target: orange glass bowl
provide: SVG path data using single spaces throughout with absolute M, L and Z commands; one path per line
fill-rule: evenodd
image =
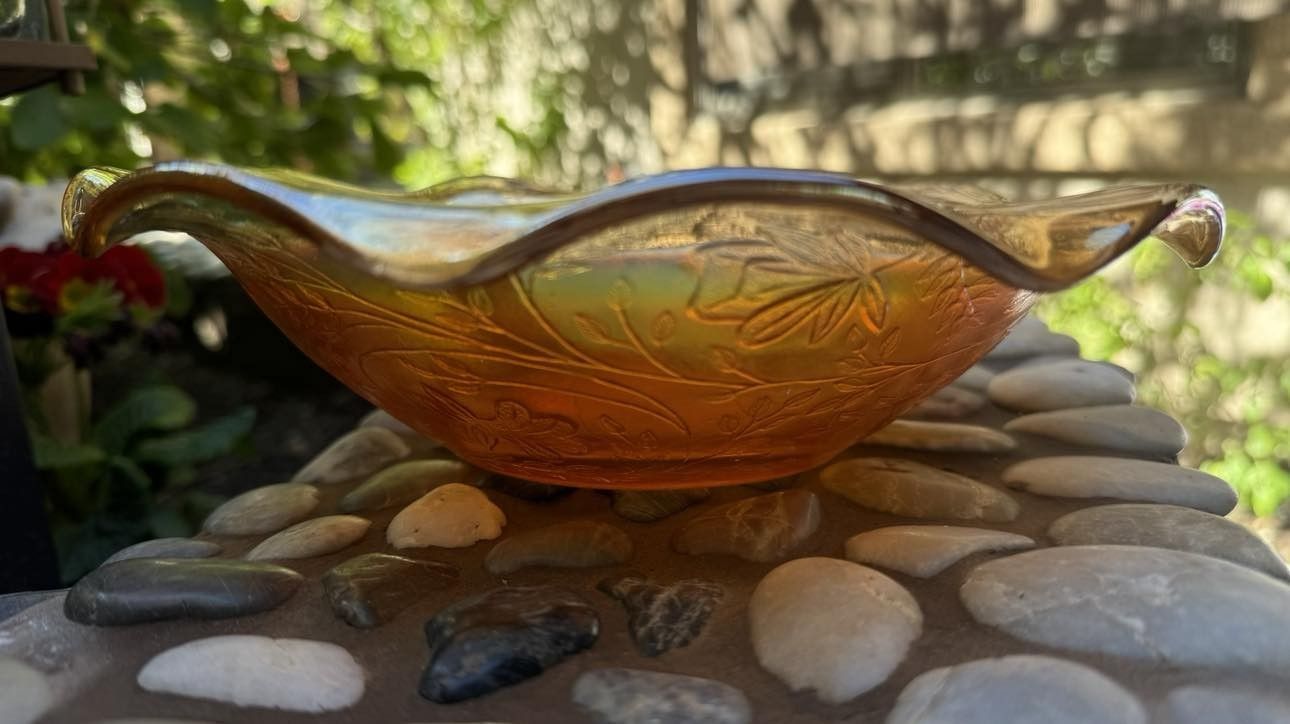
M 71 181 L 64 200 L 64 230 L 75 249 L 90 256 L 140 231 L 169 230 L 189 232 L 223 260 L 258 305 L 305 353 L 361 395 L 480 467 L 533 480 L 602 488 L 709 486 L 763 480 L 804 470 L 824 462 L 950 382 L 996 345 L 1043 291 L 1060 289 L 1089 275 L 1149 235 L 1159 237 L 1194 267 L 1208 262 L 1219 249 L 1223 208 L 1212 192 L 1188 184 L 1124 187 L 1044 202 L 1012 203 L 981 189 L 959 186 L 878 186 L 841 175 L 807 171 L 719 168 L 675 172 L 626 182 L 586 194 L 555 193 L 496 178 L 463 179 L 409 194 L 372 192 L 292 172 L 177 161 L 129 173 L 109 168 L 88 169 Z

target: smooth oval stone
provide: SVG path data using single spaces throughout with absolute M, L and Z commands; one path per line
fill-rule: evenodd
M 1255 691 L 1230 689 L 1212 685 L 1199 684 L 1184 686 L 1170 691 L 1164 702 L 1162 724 L 1285 724 L 1290 721 L 1290 701 Z
M 1026 367 L 1047 365 L 1057 363 L 1078 361 L 1084 364 L 1099 366 L 1119 374 L 1132 382 L 1136 382 L 1136 375 L 1131 371 L 1117 364 L 1103 360 L 1073 360 L 1070 356 L 1054 355 L 1041 355 L 1020 360 L 1010 369 L 1015 370 Z
M 1034 547 L 1035 542 L 1026 536 L 988 529 L 952 526 L 910 525 L 885 527 L 857 534 L 846 541 L 845 554 L 847 559 L 859 563 L 879 566 L 915 577 L 926 578 L 936 575 L 966 557 L 976 553 L 1020 550 Z
M 140 542 L 122 549 L 108 558 L 104 564 L 135 558 L 207 558 L 219 555 L 222 551 L 222 546 L 214 542 L 181 537 L 169 537 Z
M 1151 408 L 1126 405 L 1105 405 L 1027 414 L 1014 419 L 1004 425 L 1004 431 L 1026 433 L 1076 445 L 1102 448 L 1149 457 L 1173 458 L 1186 446 L 1187 432 L 1178 422 L 1165 413 Z
M 1008 360 L 1041 355 L 1078 356 L 1080 352 L 1079 343 L 1070 336 L 1051 332 L 1045 323 L 1034 317 L 1027 317 L 1022 319 L 1000 343 L 985 356 L 986 360 Z
M 723 595 L 723 589 L 716 583 L 700 579 L 687 579 L 664 585 L 652 582 L 640 576 L 624 576 L 617 579 L 605 579 L 598 584 L 599 590 L 622 602 L 628 613 L 628 628 L 640 652 L 646 656 L 656 656 L 675 648 L 686 646 L 700 634 Z
M 1290 585 L 1244 567 L 1202 555 L 1157 548 L 1101 545 L 1040 549 L 985 563 L 971 570 L 959 593 L 963 602 L 976 621 L 999 628 L 1017 638 L 1062 649 L 1120 656 L 1178 666 L 1250 667 L 1282 674 L 1290 664 Z
M 411 449 L 402 437 L 388 429 L 377 426 L 365 426 L 356 429 L 339 438 L 321 452 L 298 472 L 291 482 L 326 485 L 345 482 L 369 476 L 389 465 L 411 455 Z
M 95 720 L 92 724 L 215 724 L 217 723 L 205 720 L 182 719 L 166 717 L 162 718 L 150 717 L 128 717 L 126 718 L 116 718 Z
M 911 643 L 921 635 L 923 617 L 914 597 L 895 581 L 870 568 L 842 560 L 826 558 L 803 558 L 779 565 L 760 581 L 747 604 L 753 647 L 760 664 L 794 690 L 813 689 L 818 697 L 829 703 L 843 703 L 883 683 L 906 656 Z
M 589 521 L 571 521 L 518 533 L 496 544 L 485 557 L 485 567 L 491 574 L 502 575 L 529 567 L 542 566 L 561 568 L 581 568 L 622 564 L 629 559 L 634 551 L 632 541 L 625 532 L 609 524 Z
M 320 498 L 318 489 L 310 485 L 298 483 L 284 483 L 260 487 L 239 495 L 223 503 L 207 517 L 203 527 L 209 533 L 220 535 L 243 536 L 273 533 L 304 519 L 318 506 Z
M 801 547 L 818 528 L 821 516 L 818 498 L 814 493 L 804 489 L 792 489 L 753 497 L 707 509 L 683 523 L 673 534 L 672 545 L 677 552 L 694 555 L 711 554 L 733 555 L 755 562 L 773 562 L 783 560 Z
M 605 724 L 748 724 L 752 719 L 751 708 L 744 694 L 734 687 L 714 680 L 687 675 L 621 668 L 586 670 L 574 683 L 572 698 L 576 703 L 592 712 Z
M 226 635 L 199 639 L 166 650 L 150 659 L 139 672 L 137 682 L 144 690 L 220 702 L 241 707 L 260 707 L 299 712 L 318 713 L 343 710 L 357 704 L 365 691 L 365 673 L 353 656 L 336 644 L 319 641 L 251 635 Z
M 1017 448 L 1017 443 L 1011 436 L 997 430 L 976 425 L 953 423 L 897 419 L 862 440 L 861 445 L 879 445 L 907 449 L 946 452 L 1006 452 Z
M 425 624 L 425 633 L 430 652 L 430 660 L 420 682 L 419 691 L 423 697 L 438 703 L 449 703 L 479 696 L 538 675 L 568 656 L 591 646 L 599 635 L 598 613 L 577 594 L 556 586 L 497 588 L 461 601 L 442 610 Z
M 978 364 L 971 367 L 951 383 L 951 386 L 961 387 L 971 391 L 983 393 L 987 390 L 989 383 L 996 374 L 991 370 Z
M 251 549 L 245 556 L 245 560 L 278 560 L 310 558 L 329 554 L 343 549 L 355 543 L 365 535 L 371 524 L 367 519 L 350 515 L 333 515 L 313 519 L 299 523 L 272 536 Z
M 353 627 L 370 628 L 383 624 L 430 592 L 447 588 L 458 580 L 458 570 L 451 565 L 379 553 L 369 553 L 354 557 L 334 567 L 324 575 L 322 581 L 326 597 L 334 613 Z
M 1016 518 L 1020 509 L 1018 503 L 1004 492 L 963 476 L 911 461 L 895 458 L 865 458 L 852 459 L 833 464 L 821 471 L 820 480 L 825 488 L 867 508 L 896 515 L 924 519 L 933 518 L 995 522 L 1007 522 Z
M 53 589 L 55 590 L 27 591 L 4 594 L 0 594 L 0 622 L 4 622 L 5 620 L 49 599 L 66 593 L 67 589 Z
M 1134 401 L 1136 394 L 1133 382 L 1120 373 L 1108 366 L 1082 360 L 1069 360 L 1050 364 L 1026 366 L 1001 373 L 990 382 L 988 392 L 990 400 L 1001 407 L 1026 412 L 1036 412 L 1094 406 L 1128 404 Z
M 1078 663 L 1040 655 L 1016 655 L 982 660 L 926 671 L 905 686 L 885 724 L 1058 724 L 1146 724 L 1147 716 L 1143 707 L 1132 694 L 1098 671 Z
M 1290 579 L 1290 571 L 1273 549 L 1245 527 L 1220 516 L 1180 506 L 1145 504 L 1121 504 L 1086 508 L 1059 518 L 1048 528 L 1048 535 L 1058 545 L 1085 545 L 1110 544 L 1148 546 L 1192 552 L 1226 560 L 1284 579 Z
M 52 687 L 44 674 L 23 662 L 10 657 L 0 656 L 0 722 L 7 724 L 32 724 L 42 717 L 55 703 Z
M 981 410 L 987 402 L 986 397 L 981 393 L 955 385 L 950 385 L 939 390 L 912 408 L 905 416 L 914 418 L 955 419 L 971 415 Z
M 1225 481 L 1210 474 L 1169 463 L 1097 456 L 1056 456 L 1028 460 L 1009 467 L 1002 472 L 1002 481 L 1009 487 L 1044 496 L 1071 498 L 1104 498 L 1179 505 L 1222 515 L 1231 511 L 1237 503 L 1237 494 Z
M 210 721 L 202 719 L 174 719 L 169 716 L 165 716 L 165 718 L 156 718 L 156 716 L 126 716 L 126 719 L 95 719 L 93 724 L 215 724 L 214 721 Z
M 448 483 L 433 490 L 407 506 L 392 519 L 387 529 L 387 541 L 396 548 L 437 546 L 450 548 L 467 547 L 478 541 L 498 538 L 506 521 L 504 513 L 477 488 L 457 483 Z
M 69 590 L 64 602 L 64 612 L 67 618 L 78 623 L 105 626 L 184 618 L 211 619 L 234 617 L 273 609 L 291 597 L 304 581 L 296 571 L 268 563 L 214 559 L 175 559 L 137 558 L 105 565 L 86 575 Z
M 386 429 L 403 437 L 424 438 L 420 433 L 383 410 L 378 408 L 365 415 L 358 423 L 356 427 L 378 427 Z
M 545 483 L 535 482 L 497 474 L 490 474 L 483 480 L 482 487 L 502 493 L 506 495 L 530 502 L 547 502 L 555 500 L 574 492 L 575 488 Z
M 632 521 L 644 523 L 653 522 L 670 516 L 710 497 L 710 492 L 706 487 L 669 490 L 613 490 L 613 510 L 622 517 Z
M 461 461 L 441 459 L 437 460 L 416 460 L 395 464 L 374 475 L 342 498 L 339 504 L 340 510 L 350 513 L 374 511 L 388 507 L 410 503 L 440 485 L 448 483 L 464 483 L 469 473 L 469 466 Z

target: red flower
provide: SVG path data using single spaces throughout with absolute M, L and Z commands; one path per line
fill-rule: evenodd
M 61 308 L 61 294 L 67 283 L 77 278 L 87 282 L 109 281 L 120 294 L 126 304 L 137 304 L 157 309 L 165 304 L 165 282 L 163 276 L 146 252 L 132 246 L 115 246 L 96 259 L 88 261 L 56 242 L 43 252 L 27 251 L 12 247 L 0 249 L 0 290 L 3 294 L 3 303 L 16 311 L 27 312 L 43 311 L 54 316 L 66 310 Z
M 90 263 L 83 277 L 88 281 L 111 280 L 128 304 L 141 304 L 150 308 L 159 308 L 165 304 L 165 284 L 164 277 L 146 252 L 134 246 L 114 246 Z

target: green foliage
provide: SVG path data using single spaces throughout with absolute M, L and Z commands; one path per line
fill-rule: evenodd
M 1258 515 L 1270 515 L 1290 497 L 1290 371 L 1283 354 L 1249 349 L 1249 335 L 1240 335 L 1240 322 L 1227 326 L 1215 303 L 1247 311 L 1269 305 L 1290 305 L 1290 246 L 1257 231 L 1250 220 L 1233 212 L 1224 249 L 1214 264 L 1198 273 L 1186 269 L 1160 244 L 1144 244 L 1106 273 L 1041 303 L 1039 313 L 1053 328 L 1078 338 L 1086 357 L 1115 360 L 1137 373 L 1140 401 L 1166 411 L 1182 421 L 1191 436 L 1183 460 L 1228 480 L 1239 492 L 1242 504 Z M 1284 346 L 1290 329 L 1283 321 L 1256 332 Z
M 244 408 L 195 428 L 188 428 L 195 416 L 195 403 L 185 392 L 170 386 L 148 386 L 133 391 L 99 417 L 86 442 L 60 443 L 31 424 L 37 468 L 45 472 L 53 525 L 63 576 L 74 581 L 120 547 L 150 537 L 189 536 L 219 500 L 190 488 L 195 465 L 232 452 L 244 441 L 255 420 L 254 410 Z
M 498 73 L 504 49 L 497 38 L 517 0 L 484 3 L 471 0 L 322 0 L 306 3 L 259 0 L 139 0 L 135 2 L 69 0 L 66 10 L 73 35 L 96 53 L 100 68 L 88 74 L 86 94 L 68 98 L 49 85 L 0 103 L 0 154 L 5 172 L 31 181 L 66 176 L 90 165 L 137 166 L 176 158 L 211 159 L 239 165 L 293 167 L 333 178 L 378 184 L 394 177 L 421 184 L 480 169 L 485 148 L 474 158 L 463 158 L 456 142 L 461 129 L 455 90 L 434 77 L 468 49 L 483 47 L 496 52 Z M 550 106 L 533 129 L 519 129 L 503 120 L 498 125 L 524 154 L 541 155 L 564 127 L 561 115 Z

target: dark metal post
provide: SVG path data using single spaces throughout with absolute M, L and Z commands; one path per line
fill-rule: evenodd
M 60 585 L 57 561 L 47 520 L 42 489 L 36 471 L 24 421 L 20 392 L 4 315 L 0 312 L 0 594 L 19 591 L 56 588 Z

